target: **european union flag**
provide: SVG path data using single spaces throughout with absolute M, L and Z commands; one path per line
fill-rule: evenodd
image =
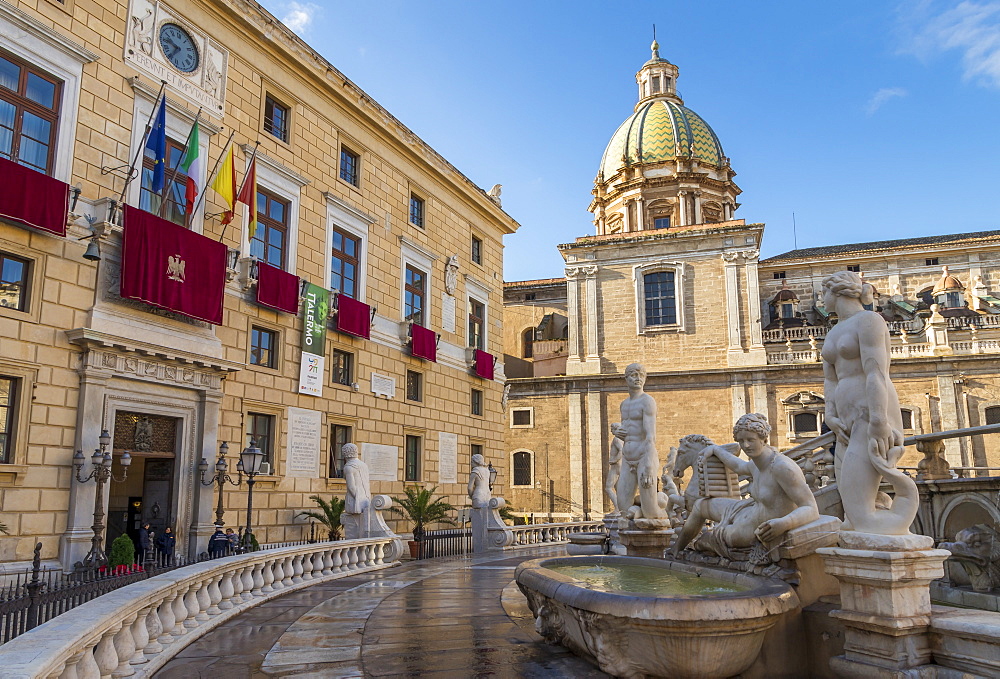
M 158 110 L 156 114 L 146 142 L 145 149 L 152 152 L 153 160 L 153 172 L 152 183 L 150 188 L 153 194 L 160 195 L 165 184 L 166 140 L 165 117 L 165 94 L 158 105 Z

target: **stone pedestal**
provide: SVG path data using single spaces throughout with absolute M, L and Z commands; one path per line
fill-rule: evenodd
M 830 614 L 845 624 L 845 655 L 831 659 L 831 667 L 840 677 L 923 677 L 930 670 L 931 650 L 928 632 L 931 615 L 929 582 L 943 576 L 943 563 L 951 554 L 945 550 L 932 549 L 933 539 L 925 536 L 882 536 L 846 531 L 841 533 L 839 546 L 816 550 L 824 558 L 826 570 L 840 581 L 841 607 Z
M 492 497 L 486 507 L 472 507 L 471 512 L 471 517 L 473 552 L 478 553 L 493 550 L 500 550 L 513 543 L 513 534 L 500 517 L 498 510 L 505 506 L 504 498 Z
M 650 530 L 630 529 L 619 529 L 619 541 L 625 548 L 628 556 L 636 556 L 648 558 L 663 559 L 665 551 L 669 545 L 674 531 L 668 528 Z
M 611 553 L 625 555 L 624 547 L 621 545 L 619 537 L 619 524 L 620 514 L 617 510 L 605 515 L 602 521 L 606 530 L 610 541 L 609 552 Z

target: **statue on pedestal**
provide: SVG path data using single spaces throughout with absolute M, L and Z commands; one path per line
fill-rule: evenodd
M 822 352 L 825 381 L 826 423 L 837 436 L 835 464 L 836 476 L 845 514 L 844 530 L 879 535 L 906 536 L 918 509 L 919 498 L 915 482 L 895 467 L 904 451 L 902 417 L 897 394 L 889 377 L 890 349 L 889 330 L 881 316 L 863 307 L 873 301 L 873 286 L 863 282 L 858 273 L 845 271 L 829 276 L 823 283 L 823 302 L 826 309 L 837 314 L 838 322 L 827 335 Z M 876 506 L 882 478 L 891 484 L 896 494 L 890 506 L 882 509 Z
M 472 501 L 472 508 L 484 508 L 488 506 L 492 495 L 489 485 L 489 470 L 487 466 L 483 455 L 479 454 L 472 455 L 472 468 L 468 485 L 468 495 Z
M 766 444 L 771 428 L 762 414 L 748 414 L 741 417 L 734 426 L 733 435 L 740 448 L 751 459 L 743 460 L 729 452 L 725 447 L 713 445 L 705 448 L 701 455 L 715 457 L 738 475 L 750 477 L 750 498 L 702 497 L 695 501 L 674 548 L 675 556 L 698 536 L 693 546 L 696 550 L 710 552 L 729 559 L 743 560 L 739 551 L 750 549 L 749 560 L 756 563 L 767 563 L 777 560 L 773 553 L 783 535 L 789 531 L 817 520 L 820 516 L 815 499 L 806 482 L 802 471 L 794 462 Z M 715 527 L 699 536 L 706 520 L 715 521 Z
M 342 453 L 345 460 L 344 475 L 347 487 L 344 511 L 341 518 L 341 523 L 344 527 L 346 539 L 355 539 L 363 537 L 364 529 L 363 517 L 369 507 L 371 499 L 369 471 L 367 464 L 360 460 L 358 447 L 352 443 L 347 443 L 342 448 Z
M 670 522 L 664 508 L 659 505 L 657 494 L 657 479 L 660 465 L 655 446 L 656 402 L 643 389 L 646 377 L 646 370 L 641 364 L 633 363 L 626 368 L 625 377 L 629 395 L 620 405 L 621 427 L 614 435 L 622 441 L 622 465 L 616 493 L 619 510 L 625 515 L 625 509 L 629 509 L 638 487 L 639 499 L 639 512 L 629 512 L 634 518 L 636 526 L 641 529 L 669 528 Z

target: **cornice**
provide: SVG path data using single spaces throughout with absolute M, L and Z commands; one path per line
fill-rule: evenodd
M 83 63 L 90 63 L 99 60 L 99 55 L 64 37 L 45 24 L 4 0 L 0 0 L 0 17 L 15 27 L 32 35 L 47 43 L 57 50 L 71 54 Z

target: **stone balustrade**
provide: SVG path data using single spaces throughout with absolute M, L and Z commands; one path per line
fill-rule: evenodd
M 566 543 L 570 534 L 585 532 L 604 532 L 605 528 L 602 521 L 581 521 L 575 522 L 540 524 L 520 526 L 511 526 L 506 529 L 513 535 L 513 539 L 509 546 L 513 548 L 548 543 Z
M 308 544 L 274 549 L 197 563 L 119 589 L 69 611 L 0 647 L 0 666 L 5 679 L 105 679 L 109 677 L 148 677 L 194 640 L 226 620 L 274 596 L 321 581 L 389 566 L 399 558 L 398 543 L 393 537 Z
M 825 337 L 829 329 L 824 326 L 800 326 L 802 327 L 782 328 L 763 331 L 763 339 L 764 343 L 784 342 L 788 340 L 794 340 L 806 341 L 812 338 L 818 340 Z

